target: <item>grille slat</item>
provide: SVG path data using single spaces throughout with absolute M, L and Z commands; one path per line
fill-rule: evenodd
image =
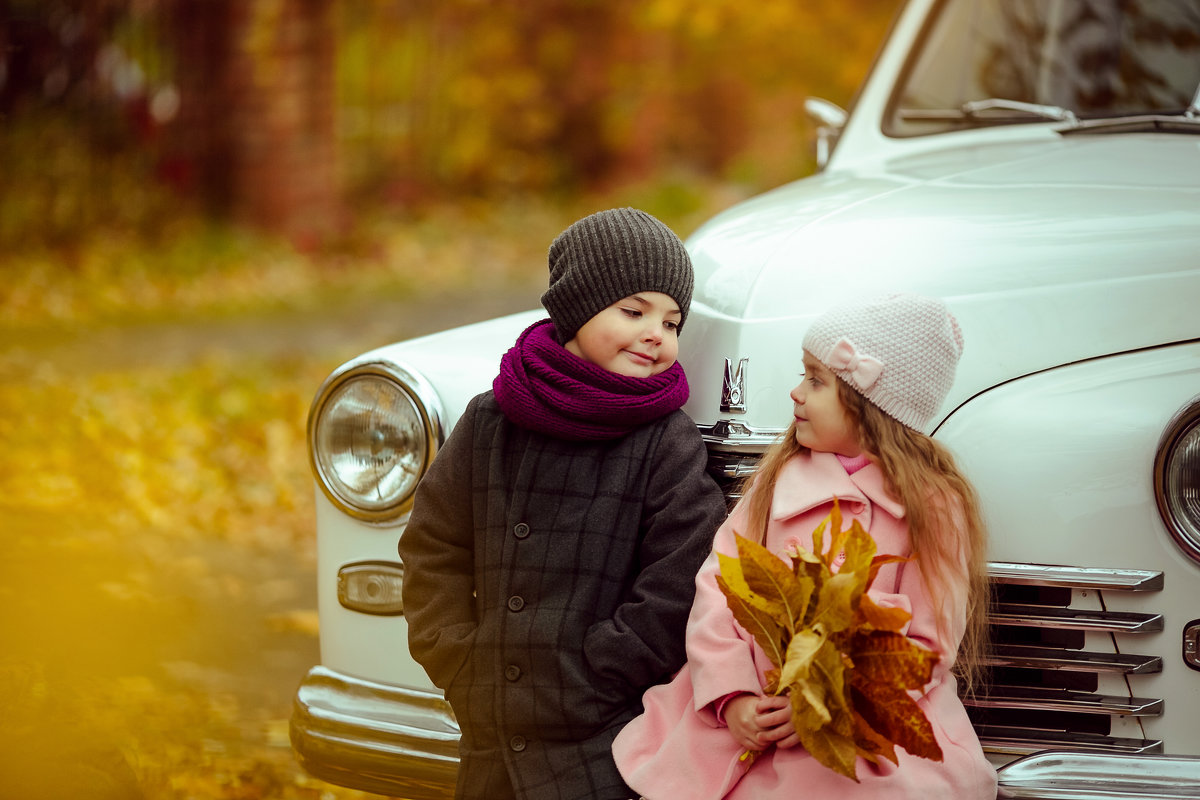
M 977 733 L 986 751 L 1002 755 L 1021 756 L 1044 750 L 1082 750 L 1092 752 L 1125 753 L 1164 753 L 1162 740 L 1126 738 L 1094 734 L 1047 731 L 1031 728 L 992 726 L 977 726 Z
M 1077 589 L 1136 591 L 1160 591 L 1163 587 L 1163 572 L 1129 569 L 1091 568 L 1006 562 L 989 562 L 988 569 L 990 577 L 998 583 L 1063 587 Z
M 1101 631 L 1119 633 L 1144 633 L 1159 632 L 1163 630 L 1163 618 L 1161 614 L 1148 614 L 1083 610 L 1006 603 L 993 606 L 989 616 L 990 622 L 995 625 L 1048 628 L 1067 630 Z
M 1051 711 L 1065 713 L 1135 716 L 1161 716 L 1163 707 L 1162 701 L 1157 699 L 1102 695 L 1090 692 L 1022 687 L 1005 686 L 990 688 L 985 694 L 963 698 L 964 705 L 975 708 L 995 708 Z
M 1010 645 L 994 645 L 989 655 L 984 658 L 983 663 L 988 666 L 1014 667 L 1032 669 L 1131 674 L 1146 674 L 1162 671 L 1162 661 L 1160 657 L 1129 654 L 1092 652 L 1043 647 L 1026 647 Z

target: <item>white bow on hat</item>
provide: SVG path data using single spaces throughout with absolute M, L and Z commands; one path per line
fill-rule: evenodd
M 842 370 L 848 372 L 855 382 L 860 390 L 867 390 L 878 380 L 883 368 L 882 362 L 868 355 L 860 354 L 852 343 L 847 338 L 842 338 L 834 346 L 829 356 L 828 365 L 835 370 Z

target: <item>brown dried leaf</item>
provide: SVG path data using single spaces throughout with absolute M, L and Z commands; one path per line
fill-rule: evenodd
M 937 654 L 917 644 L 903 635 L 892 631 L 873 630 L 856 632 L 848 641 L 847 651 L 854 663 L 856 673 L 863 679 L 904 689 L 922 689 L 931 679 L 933 667 L 939 659 Z
M 869 595 L 864 593 L 860 599 L 855 625 L 860 629 L 899 632 L 911 618 L 911 614 L 903 608 L 895 607 L 884 607 L 877 604 Z
M 875 555 L 872 560 L 868 577 L 868 585 L 873 584 L 881 567 L 891 563 L 901 563 L 910 560 L 908 557 L 890 554 Z
M 878 764 L 881 757 L 898 765 L 898 760 L 893 743 L 873 729 L 857 711 L 853 715 L 855 726 L 854 740 L 858 749 L 858 754 L 873 763 Z
M 902 747 L 912 755 L 940 762 L 943 757 L 930 723 L 917 703 L 906 691 L 893 685 L 872 682 L 859 674 L 851 676 L 851 700 L 855 709 L 874 730 L 889 740 Z

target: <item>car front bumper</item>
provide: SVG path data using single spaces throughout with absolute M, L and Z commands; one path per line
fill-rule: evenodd
M 448 704 L 439 693 L 377 683 L 316 666 L 306 674 L 294 698 L 290 729 L 291 742 L 299 763 L 312 775 L 335 784 L 371 792 L 420 800 L 439 800 L 452 797 L 458 763 L 459 729 Z
M 1192 756 L 1108 754 L 1046 751 L 1025 757 L 1000 768 L 997 798 L 1001 800 L 1177 800 L 1200 797 L 1200 757 Z
M 447 702 L 436 692 L 376 683 L 318 666 L 308 671 L 295 696 L 290 728 L 292 746 L 301 765 L 314 776 L 342 786 L 415 800 L 441 800 L 452 797 L 458 763 L 459 729 Z M 1115 797 L 1163 800 L 1196 796 L 1196 786 L 1200 784 L 1200 756 L 1120 755 L 1046 751 L 1013 762 L 999 769 L 998 798 L 1013 800 L 1108 800 Z

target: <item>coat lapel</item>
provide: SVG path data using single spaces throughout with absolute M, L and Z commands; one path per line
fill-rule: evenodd
M 877 506 L 896 519 L 904 517 L 903 507 L 886 493 L 881 469 L 873 463 L 859 470 L 853 475 L 848 475 L 835 455 L 821 452 L 801 453 L 787 462 L 782 469 L 775 487 L 772 505 L 772 518 L 777 521 L 783 521 L 829 503 L 837 496 L 846 514 L 853 513 L 847 505 Z M 869 518 L 864 524 L 869 525 Z

